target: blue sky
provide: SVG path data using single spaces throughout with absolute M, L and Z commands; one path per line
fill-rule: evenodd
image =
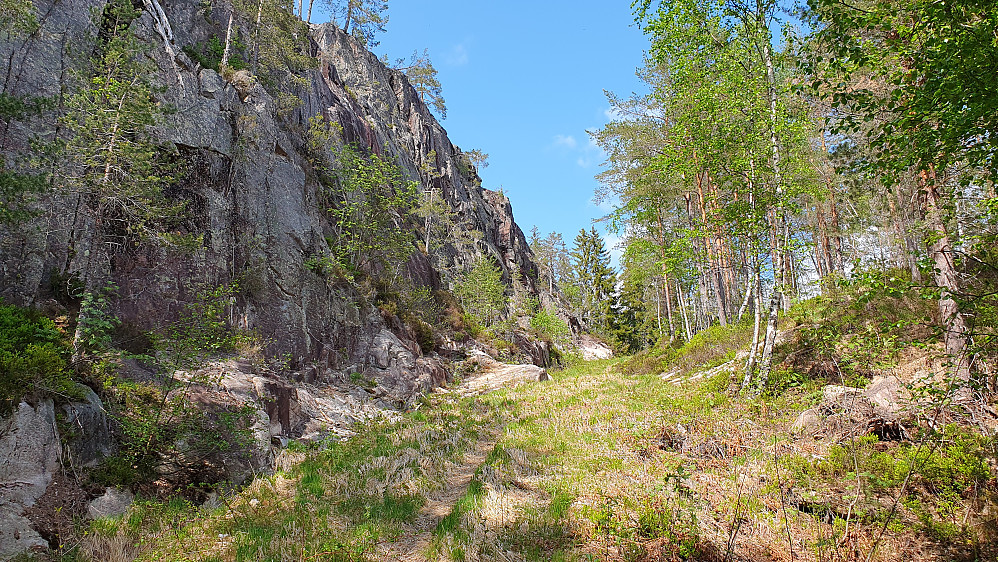
M 442 122 L 452 142 L 464 149 L 480 149 L 490 155 L 489 166 L 481 171 L 486 189 L 501 189 L 511 199 L 516 221 L 527 235 L 534 224 L 544 234 L 553 231 L 561 232 L 569 244 L 580 228 L 590 228 L 592 220 L 606 213 L 591 202 L 603 157 L 585 131 L 598 129 L 607 122 L 608 103 L 603 89 L 626 95 L 642 87 L 634 72 L 641 64 L 648 42 L 632 20 L 629 0 L 568 2 L 564 0 L 485 2 L 447 0 L 425 1 L 398 0 L 389 3 L 389 23 L 374 52 L 394 60 L 428 48 L 442 85 L 449 116 Z

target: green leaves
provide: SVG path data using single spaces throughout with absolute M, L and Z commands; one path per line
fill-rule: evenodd
M 455 292 L 465 312 L 476 326 L 487 330 L 492 329 L 505 315 L 509 300 L 507 294 L 507 287 L 502 278 L 502 273 L 498 266 L 489 258 L 478 258 L 471 270 L 465 273 L 456 285 Z
M 324 120 L 317 118 L 311 121 L 311 160 L 323 176 L 323 189 L 320 194 L 334 233 L 329 239 L 330 249 L 338 262 L 369 274 L 383 274 L 391 280 L 396 278 L 415 249 L 415 236 L 406 226 L 419 202 L 417 183 L 406 178 L 396 163 L 376 154 L 365 154 L 352 146 L 335 146 L 338 140 L 336 127 L 324 125 Z
M 39 398 L 44 396 L 71 397 L 77 394 L 76 386 L 66 365 L 68 350 L 62 335 L 51 320 L 33 311 L 9 305 L 0 305 L 0 415 L 4 415 L 14 408 L 23 398 Z
M 914 166 L 917 170 L 940 169 L 960 160 L 996 172 L 998 116 L 993 108 L 998 107 L 998 50 L 994 48 L 998 19 L 993 3 L 980 0 L 908 0 L 904 2 L 869 1 L 856 6 L 831 0 L 810 0 L 809 5 L 814 22 L 820 26 L 814 45 L 825 56 L 813 62 L 818 91 L 840 110 L 836 114 L 837 130 L 860 133 L 875 149 L 876 158 L 868 163 L 890 180 Z

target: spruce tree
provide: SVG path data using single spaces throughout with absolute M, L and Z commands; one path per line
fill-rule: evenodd
M 600 236 L 593 227 L 590 231 L 581 230 L 575 239 L 575 245 L 569 254 L 572 262 L 571 283 L 574 287 L 575 303 L 580 316 L 593 330 L 604 331 L 608 328 L 615 282 L 615 273 L 610 264 L 610 257 Z

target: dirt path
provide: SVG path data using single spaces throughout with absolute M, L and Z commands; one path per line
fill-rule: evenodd
M 450 468 L 440 489 L 427 497 L 427 501 L 414 522 L 408 525 L 403 535 L 392 542 L 380 543 L 373 556 L 374 560 L 419 562 L 428 560 L 427 556 L 433 537 L 433 532 L 441 520 L 451 513 L 460 499 L 466 493 L 475 474 L 497 442 L 499 432 L 486 432 L 465 455 L 460 463 Z M 456 388 L 444 391 L 466 396 L 480 395 L 503 387 L 528 381 L 547 380 L 546 370 L 530 365 L 508 365 L 493 363 L 486 366 L 483 371 L 466 380 Z
M 486 439 L 476 443 L 475 448 L 467 453 L 460 464 L 450 469 L 440 490 L 427 497 L 427 502 L 421 510 L 416 520 L 402 537 L 391 543 L 384 543 L 379 546 L 374 556 L 375 560 L 415 562 L 428 560 L 426 555 L 433 537 L 433 532 L 440 521 L 451 513 L 459 500 L 466 492 L 477 470 L 484 462 L 495 443 L 495 439 Z

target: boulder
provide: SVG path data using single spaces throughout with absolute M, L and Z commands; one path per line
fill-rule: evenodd
M 56 427 L 55 410 L 52 400 L 44 400 L 34 406 L 22 401 L 8 419 L 0 420 L 0 559 L 5 559 L 25 550 L 37 547 L 47 548 L 49 544 L 32 529 L 30 521 L 23 516 L 24 510 L 32 506 L 45 492 L 59 467 L 61 446 Z
M 134 495 L 128 490 L 108 487 L 103 495 L 91 501 L 87 507 L 88 515 L 93 519 L 113 517 L 117 517 L 125 514 L 134 500 Z
M 18 511 L 5 506 L 0 506 L 0 560 L 7 560 L 27 550 L 37 550 L 48 549 L 49 545 L 32 527 L 28 519 L 20 515 Z
M 480 357 L 476 357 L 480 362 L 481 367 L 478 371 L 471 374 L 462 386 L 462 394 L 473 395 L 481 394 L 504 387 L 515 386 L 522 383 L 537 382 L 549 380 L 549 376 L 546 369 L 533 365 L 509 365 L 486 360 Z
M 583 335 L 579 337 L 578 348 L 584 360 L 589 361 L 608 359 L 613 357 L 613 352 L 611 348 L 604 343 L 588 335 Z
M 902 424 L 907 403 L 903 384 L 897 377 L 889 376 L 874 378 L 865 389 L 833 385 L 823 387 L 821 404 L 800 413 L 790 430 L 797 435 L 830 435 L 840 439 L 863 434 L 874 433 L 884 439 L 901 439 L 907 434 Z
M 30 506 L 43 495 L 59 467 L 61 444 L 57 431 L 54 406 L 52 400 L 43 400 L 36 407 L 22 401 L 11 417 L 0 422 L 0 505 Z
M 79 384 L 80 389 L 84 396 L 83 400 L 69 403 L 62 406 L 68 430 L 63 436 L 67 443 L 68 460 L 72 466 L 94 467 L 104 458 L 114 455 L 117 448 L 111 431 L 107 413 L 99 396 L 88 387 Z

